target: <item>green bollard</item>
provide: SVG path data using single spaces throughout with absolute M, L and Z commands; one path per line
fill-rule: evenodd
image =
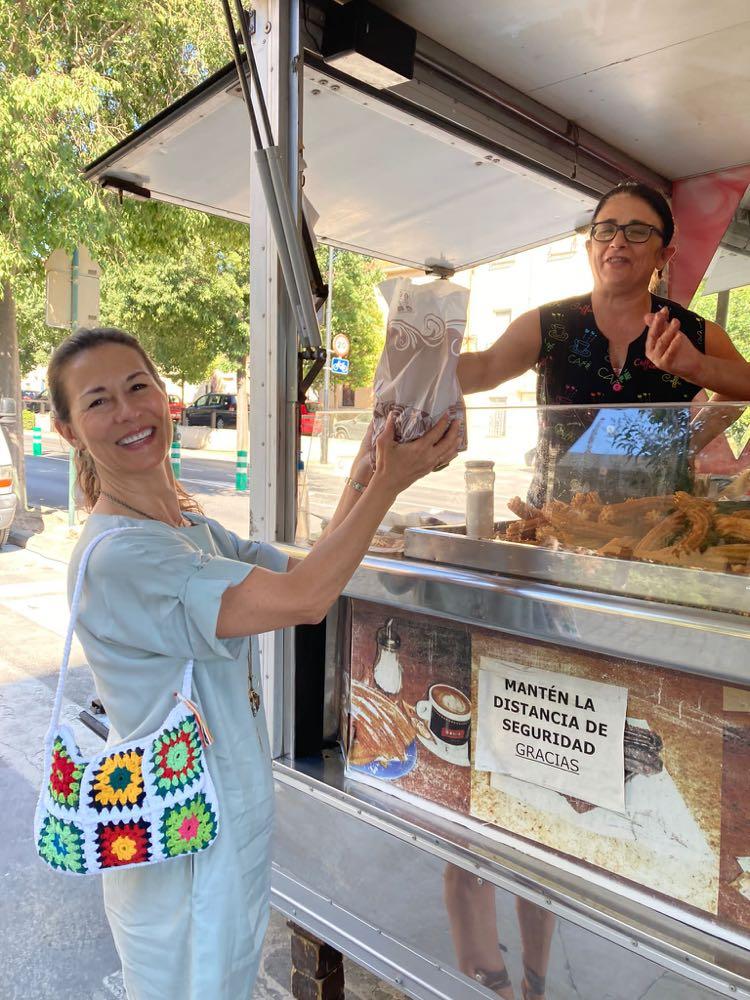
M 35 425 L 32 432 L 32 454 L 37 457 L 42 455 L 42 445 L 41 428 Z
M 248 488 L 248 452 L 245 450 L 238 450 L 236 462 L 236 491 L 246 491 Z
M 181 442 L 175 437 L 173 440 L 171 447 L 170 460 L 172 469 L 175 479 L 181 479 Z

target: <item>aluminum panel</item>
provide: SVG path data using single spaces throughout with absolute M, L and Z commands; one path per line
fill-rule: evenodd
M 307 69 L 305 86 L 305 192 L 319 217 L 315 230 L 320 240 L 416 267 L 438 262 L 455 269 L 498 257 L 503 248 L 532 246 L 572 232 L 581 214 L 595 204 L 595 199 L 501 158 L 485 146 L 470 143 L 389 106 L 338 81 L 333 82 L 328 74 Z
M 499 6 L 475 0 L 462 4 L 460 11 L 448 0 L 380 0 L 382 6 L 417 29 L 492 74 L 670 178 L 689 176 L 748 161 L 748 123 L 744 110 L 750 97 L 750 80 L 745 70 L 750 25 L 746 0 L 732 0 L 709 6 L 697 0 L 671 0 L 660 5 L 622 4 L 568 0 L 552 5 L 544 0 L 510 0 Z
M 490 865 L 483 866 L 478 876 L 470 858 L 461 850 L 437 852 L 425 849 L 427 837 L 409 833 L 407 827 L 360 799 L 336 804 L 319 784 L 288 768 L 277 768 L 276 786 L 279 821 L 275 849 L 273 901 L 280 909 L 381 974 L 400 984 L 411 996 L 472 996 L 477 985 L 461 978 L 453 942 L 463 921 L 505 944 L 505 959 L 517 989 L 521 983 L 522 953 L 532 954 L 541 934 L 552 932 L 552 945 L 547 975 L 549 998 L 556 1000 L 607 996 L 608 1000 L 632 1000 L 633 996 L 697 1000 L 717 995 L 748 996 L 747 981 L 715 966 L 716 955 L 682 955 L 677 940 L 659 947 L 650 928 L 615 929 L 611 913 L 601 912 L 601 923 L 590 916 L 570 920 L 546 888 L 519 874 L 516 892 L 508 867 L 494 884 Z M 367 961 L 367 955 L 378 957 L 377 965 Z M 465 955 L 465 969 L 472 963 Z
M 661 602 L 682 605 L 690 604 L 744 614 L 748 611 L 748 578 L 743 575 L 734 575 L 689 568 L 643 563 L 561 550 L 557 551 L 525 543 L 466 538 L 465 526 L 445 527 L 437 528 L 406 528 L 404 556 L 432 562 L 455 565 L 575 587 L 650 599 L 657 594 Z M 496 530 L 503 530 L 508 522 L 496 522 Z

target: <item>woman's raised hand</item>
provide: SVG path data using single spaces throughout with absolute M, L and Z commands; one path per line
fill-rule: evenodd
M 646 344 L 646 356 L 656 367 L 663 371 L 699 384 L 703 356 L 681 330 L 679 320 L 675 319 L 669 320 L 668 308 L 664 307 L 656 313 L 648 313 L 644 318 L 648 328 Z
M 434 426 L 421 437 L 407 443 L 396 443 L 395 438 L 395 416 L 391 413 L 376 443 L 376 467 L 375 476 L 384 480 L 398 493 L 407 488 L 420 478 L 448 464 L 457 456 L 460 432 L 459 423 L 446 415 L 440 418 Z

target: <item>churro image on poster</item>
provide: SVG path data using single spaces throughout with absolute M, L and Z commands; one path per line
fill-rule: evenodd
M 395 609 L 353 600 L 352 605 L 349 749 L 346 772 L 352 777 L 387 783 L 391 790 L 467 814 L 469 806 L 470 776 L 470 745 L 473 710 L 470 691 L 471 665 L 468 627 L 417 614 L 399 616 Z

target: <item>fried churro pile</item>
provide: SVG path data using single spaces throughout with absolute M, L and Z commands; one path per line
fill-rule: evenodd
M 575 494 L 570 504 L 555 500 L 539 508 L 532 507 L 515 496 L 507 506 L 519 518 L 494 537 L 499 540 L 530 543 L 553 548 L 591 552 L 599 555 L 722 572 L 750 574 L 750 509 L 723 513 L 721 503 L 679 492 L 672 495 L 640 498 L 605 505 L 597 492 Z

